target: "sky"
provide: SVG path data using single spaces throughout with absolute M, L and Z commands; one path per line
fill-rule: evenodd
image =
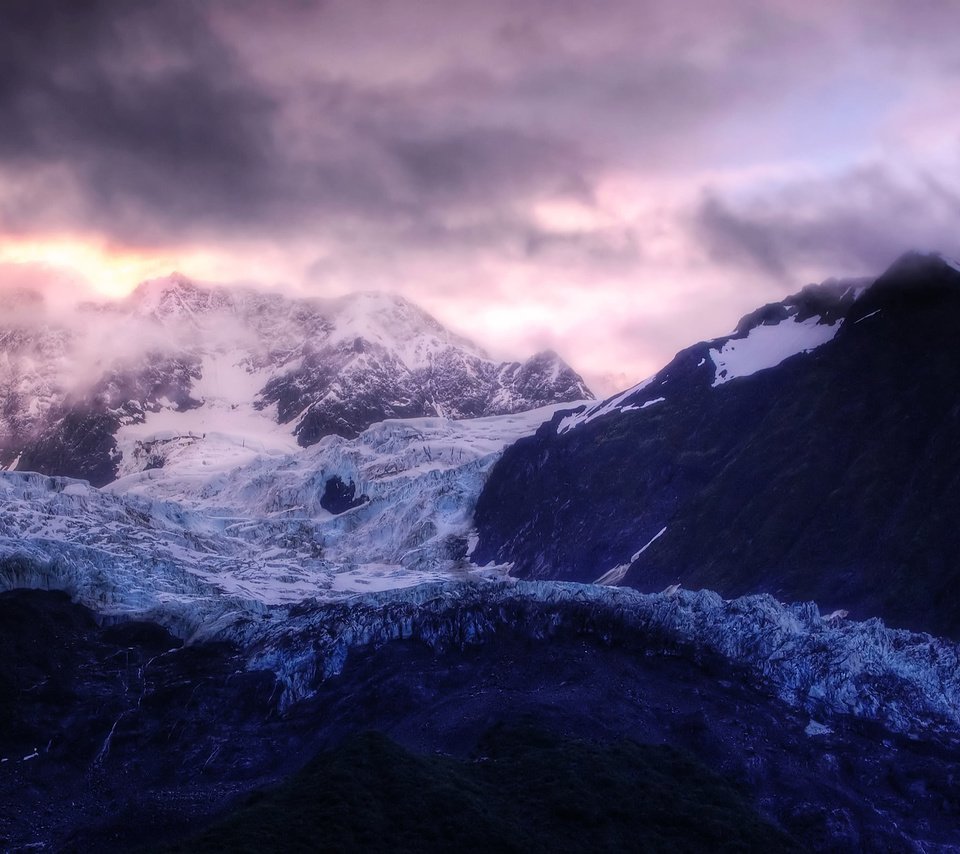
M 685 345 L 729 332 L 742 314 L 824 278 L 878 274 L 903 250 L 960 251 L 960 51 L 960 6 L 940 0 L 684 0 L 297 0 L 128 3 L 91 0 L 5 0 L 0 5 L 0 288 L 26 284 L 62 297 L 87 292 L 119 297 L 144 279 L 179 271 L 197 280 L 259 285 L 317 297 L 371 289 L 403 294 L 501 358 L 522 358 L 547 346 L 560 352 L 599 394 L 613 393 L 656 371 Z

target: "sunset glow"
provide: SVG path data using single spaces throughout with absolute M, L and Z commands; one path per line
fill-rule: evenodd
M 48 280 L 108 297 L 122 296 L 143 280 L 177 271 L 199 280 L 269 287 L 320 297 L 372 289 L 403 294 L 492 352 L 518 359 L 545 345 L 560 351 L 603 394 L 654 371 L 690 342 L 727 332 L 746 311 L 826 277 L 878 274 L 898 253 L 915 248 L 960 254 L 956 225 L 960 124 L 949 97 L 959 82 L 952 36 L 957 17 L 948 4 L 917 9 L 890 3 L 693 2 L 681 17 L 667 0 L 615 0 L 600 9 L 590 3 L 371 4 L 335 1 L 264 6 L 215 2 L 207 4 L 101 6 L 76 16 L 37 13 L 31 39 L 10 41 L 11 62 L 23 71 L 20 91 L 0 94 L 7 140 L 0 152 L 0 288 Z
M 167 274 L 176 267 L 177 256 L 109 246 L 96 240 L 54 236 L 49 238 L 27 239 L 0 238 L 0 264 L 37 265 L 56 275 L 76 277 L 78 288 L 86 288 L 99 295 L 114 298 L 124 296 L 143 280 Z

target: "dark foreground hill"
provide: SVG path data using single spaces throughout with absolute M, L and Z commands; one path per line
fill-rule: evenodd
M 392 852 L 459 851 L 546 852 L 598 850 L 661 852 L 718 850 L 731 851 L 802 851 L 786 834 L 760 819 L 735 787 L 685 754 L 662 745 L 643 745 L 624 740 L 600 745 L 543 734 L 534 729 L 495 727 L 483 737 L 474 756 L 462 759 L 441 755 L 418 756 L 375 732 L 353 736 L 335 750 L 321 754 L 278 790 L 252 795 L 240 809 L 196 838 L 169 850 L 183 852 L 326 850 L 344 852 Z
M 475 642 L 443 649 L 412 638 L 353 648 L 339 675 L 323 680 L 308 697 L 282 709 L 280 686 L 271 672 L 245 669 L 243 651 L 227 643 L 182 645 L 161 628 L 140 622 L 99 626 L 91 613 L 56 592 L 18 591 L 0 595 L 0 845 L 9 850 L 134 851 L 170 846 L 178 850 L 430 850 L 489 846 L 503 850 L 705 850 L 946 850 L 960 843 L 960 807 L 954 785 L 960 754 L 951 735 L 900 735 L 875 723 L 846 716 L 819 717 L 779 701 L 763 683 L 703 649 L 677 644 L 609 618 L 590 624 L 597 610 L 579 606 L 566 614 L 539 605 Z M 441 619 L 482 619 L 473 602 Z M 433 625 L 440 615 L 419 617 Z

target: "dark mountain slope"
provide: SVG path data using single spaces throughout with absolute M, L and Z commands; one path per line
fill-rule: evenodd
M 878 615 L 897 625 L 960 636 L 960 603 L 954 595 L 960 576 L 960 272 L 936 256 L 907 255 L 860 295 L 836 285 L 807 289 L 778 308 L 771 305 L 745 319 L 735 335 L 784 322 L 783 317 L 819 316 L 823 325 L 842 320 L 832 340 L 766 370 L 724 382 L 713 354 L 730 342 L 708 342 L 683 351 L 652 383 L 606 405 L 605 416 L 556 419 L 506 451 L 478 502 L 476 562 L 513 561 L 516 576 L 592 581 L 616 568 L 610 580 L 654 591 L 678 581 L 690 588 L 707 587 L 729 596 L 764 590 L 785 600 L 816 599 L 824 609 L 845 608 L 858 617 Z
M 739 792 L 726 779 L 713 774 L 686 755 L 664 746 L 641 745 L 625 740 L 604 745 L 562 740 L 533 730 L 496 728 L 485 736 L 482 757 L 469 762 L 444 756 L 421 757 L 407 752 L 382 735 L 371 733 L 353 737 L 335 751 L 320 755 L 282 788 L 258 797 L 234 815 L 183 846 L 171 850 L 186 852 L 252 851 L 267 852 L 312 851 L 322 838 L 324 850 L 343 852 L 412 852 L 456 850 L 466 852 L 578 852 L 590 850 L 662 852 L 699 851 L 716 848 L 733 851 L 803 851 L 785 834 L 757 818 Z

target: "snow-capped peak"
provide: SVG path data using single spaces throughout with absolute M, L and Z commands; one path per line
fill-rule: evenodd
M 17 354 L 0 360 L 0 466 L 18 459 L 20 468 L 89 478 L 100 484 L 144 465 L 160 465 L 168 440 L 215 434 L 227 436 L 232 444 L 286 449 L 292 441 L 307 446 L 330 434 L 354 436 L 382 419 L 441 415 L 457 418 L 513 413 L 590 396 L 580 377 L 555 356 L 537 356 L 526 362 L 495 363 L 476 344 L 448 330 L 424 310 L 396 294 L 364 293 L 329 299 L 291 297 L 278 293 L 198 284 L 180 273 L 144 282 L 124 300 L 85 311 L 83 323 L 63 329 L 34 328 L 16 333 Z M 34 353 L 55 350 L 57 358 L 38 368 Z M 83 418 L 83 443 L 67 434 Z M 44 406 L 32 406 L 29 401 L 43 398 Z
M 185 320 L 210 312 L 227 310 L 233 305 L 229 290 L 221 288 L 201 286 L 178 271 L 167 276 L 143 281 L 118 308 L 140 317 L 150 317 L 162 320 Z
M 429 367 L 437 354 L 450 347 L 469 353 L 477 358 L 490 359 L 485 351 L 473 342 L 446 329 L 431 315 L 402 296 L 377 292 L 362 292 L 331 300 L 324 306 L 334 325 L 326 342 L 331 345 L 354 342 L 358 339 L 384 347 L 396 353 L 407 369 L 414 370 Z

